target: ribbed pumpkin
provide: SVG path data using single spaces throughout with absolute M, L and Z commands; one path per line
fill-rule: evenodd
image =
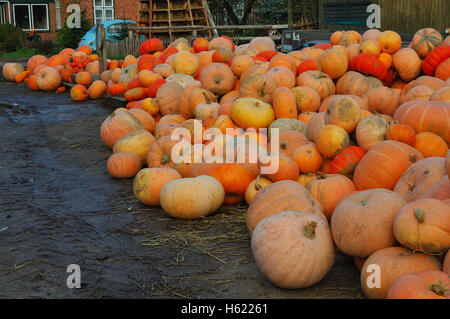
M 139 201 L 145 205 L 154 206 L 160 206 L 160 192 L 163 186 L 168 182 L 174 180 L 181 179 L 181 176 L 178 172 L 171 168 L 145 168 L 140 171 L 136 176 L 133 183 L 133 191 L 134 195 Z
M 446 86 L 448 87 L 444 87 L 437 90 L 431 95 L 430 100 L 433 101 L 438 101 L 443 102 L 450 103 L 450 86 Z
M 414 147 L 421 152 L 424 157 L 430 157 L 434 156 L 445 157 L 447 153 L 448 149 L 447 143 L 440 136 L 430 132 L 423 132 L 416 135 L 416 141 Z
M 402 98 L 402 103 L 405 103 L 411 101 L 429 101 L 434 92 L 434 90 L 427 86 L 423 85 L 418 85 L 420 86 L 416 86 L 407 92 Z
M 61 86 L 61 77 L 58 71 L 55 69 L 51 67 L 46 67 L 42 69 L 41 69 L 37 75 L 36 80 L 37 85 L 40 90 L 45 91 L 53 91 L 57 89 L 57 88 Z
M 416 133 L 413 128 L 407 125 L 403 124 L 393 124 L 389 126 L 389 127 L 386 131 L 386 139 L 389 140 L 394 140 L 405 143 L 409 145 L 414 147 L 416 140 Z
M 294 87 L 296 83 L 296 79 L 294 74 L 291 70 L 284 66 L 279 66 L 271 69 L 265 74 L 270 77 L 274 80 L 278 87 L 283 87 L 292 88 Z
M 448 80 L 446 79 L 450 78 L 450 58 L 447 58 L 447 59 L 440 63 L 435 72 L 435 77 L 440 79 L 443 80 Z
M 395 141 L 385 141 L 378 144 L 374 147 L 365 155 L 356 168 L 353 177 L 353 182 L 358 190 L 364 190 L 376 188 L 383 188 L 392 190 L 403 173 L 407 169 L 416 162 L 424 158 L 421 153 L 407 144 Z
M 276 152 L 281 153 L 287 156 L 291 156 L 297 148 L 301 146 L 309 143 L 308 139 L 301 133 L 292 130 L 288 130 L 279 133 L 278 145 L 271 145 L 273 144 L 272 140 L 267 147 L 270 152 Z
M 436 30 L 432 28 L 425 28 L 416 32 L 414 36 L 410 45 L 417 53 L 420 58 L 423 59 L 435 48 L 441 45 L 443 41 L 441 34 Z
M 117 140 L 121 138 L 131 132 L 138 129 L 144 129 L 143 125 L 130 113 L 126 111 L 122 111 L 118 112 L 114 112 L 109 116 L 105 119 L 101 126 L 100 131 L 100 135 L 103 142 L 106 146 L 112 149 Z
M 254 233 L 253 232 L 258 223 L 269 216 L 273 215 L 286 210 L 295 210 L 308 212 L 319 216 L 322 220 L 327 221 L 326 217 L 322 212 L 322 207 L 311 195 L 306 188 L 295 181 L 289 181 L 285 180 L 271 184 L 262 189 L 254 198 L 247 212 L 247 225 L 250 233 Z
M 348 146 L 342 150 L 334 157 L 330 163 L 330 174 L 341 174 L 347 176 L 351 176 L 353 173 L 356 167 L 366 153 L 361 147 L 355 146 Z
M 249 76 L 244 80 L 242 81 L 239 89 L 240 97 L 248 97 L 255 98 L 267 103 L 272 103 L 272 95 L 273 91 L 277 88 L 277 84 L 273 78 L 266 74 L 256 73 Z
M 107 167 L 108 173 L 112 176 L 116 178 L 132 178 L 138 173 L 142 166 L 142 163 L 140 159 L 136 154 L 127 152 L 121 153 L 115 153 L 110 156 L 107 162 Z
M 383 189 L 374 189 L 360 192 L 351 195 L 342 200 L 335 209 L 331 218 L 331 227 L 334 240 L 338 248 L 345 254 L 361 258 L 366 258 L 378 250 L 389 247 L 395 244 L 395 240 L 393 226 L 395 217 L 399 209 L 403 207 L 406 203 L 399 195 L 391 191 Z
M 317 179 L 311 181 L 307 184 L 307 188 L 311 193 L 312 197 L 314 198 L 322 205 L 324 214 L 325 214 L 329 220 L 332 216 L 334 210 L 341 200 L 356 190 L 354 185 L 352 181 L 346 177 L 342 175 L 338 174 L 320 174 Z
M 267 161 L 263 163 L 262 162 L 258 163 L 262 173 L 265 170 L 263 169 L 273 167 L 278 164 L 278 168 L 274 172 L 266 173 L 265 172 L 264 176 L 268 177 L 271 181 L 276 182 L 284 180 L 291 180 L 296 181 L 299 176 L 299 168 L 294 160 L 290 157 L 283 154 L 271 153 L 269 156 Z
M 450 299 L 450 291 L 448 288 L 450 285 L 449 275 L 447 273 L 435 270 L 430 270 L 426 271 L 422 271 L 404 275 L 398 278 L 392 285 L 387 295 L 387 299 Z
M 175 145 L 180 142 L 177 140 L 172 140 L 170 136 L 162 136 L 153 143 L 150 148 L 147 155 L 147 163 L 149 168 L 156 167 L 163 167 L 174 168 L 174 164 L 172 154 L 172 150 Z M 182 154 L 176 154 L 177 157 Z M 179 152 L 181 153 L 181 148 Z
M 135 153 L 141 159 L 142 163 L 146 163 L 147 154 L 151 146 L 155 141 L 155 139 L 151 133 L 144 129 L 139 129 L 131 132 L 127 134 L 121 138 L 114 144 L 113 151 L 114 153 L 129 152 Z
M 308 287 L 320 281 L 332 267 L 334 259 L 334 248 L 328 225 L 318 217 L 307 212 L 289 210 L 269 217 L 262 221 L 256 228 L 252 236 L 251 245 L 254 258 L 261 272 L 275 285 L 284 288 L 295 289 Z
M 428 256 L 421 253 L 414 253 L 407 249 L 402 247 L 389 247 L 377 251 L 370 256 L 366 261 L 361 272 L 361 285 L 366 296 L 372 299 L 381 299 L 386 297 L 391 286 L 397 279 L 403 275 L 425 270 L 440 270 L 441 264 L 437 258 L 433 256 Z M 368 279 L 372 283 L 368 277 L 374 274 L 374 269 L 368 269 L 369 265 L 378 265 L 380 270 L 380 287 L 368 287 Z
M 160 194 L 160 199 L 161 207 L 172 217 L 184 219 L 192 219 L 202 217 L 210 214 L 218 210 L 222 205 L 225 195 L 223 187 L 215 178 L 208 176 L 200 176 L 193 178 L 186 178 L 169 181 L 162 188 Z
M 448 176 L 444 176 L 435 183 L 426 191 L 418 198 L 420 199 L 436 199 L 444 201 L 450 198 L 450 182 Z
M 434 199 L 424 199 L 411 202 L 406 205 L 399 210 L 395 218 L 394 225 L 394 231 L 396 239 L 401 245 L 413 250 L 422 252 L 428 254 L 444 254 L 450 247 L 450 207 L 442 201 Z
M 442 137 L 448 143 L 450 143 L 450 118 L 448 115 L 450 112 L 450 104 L 441 102 L 431 101 L 412 101 L 403 104 L 395 111 L 393 118 L 403 124 L 405 124 L 410 126 L 418 133 L 429 131 Z

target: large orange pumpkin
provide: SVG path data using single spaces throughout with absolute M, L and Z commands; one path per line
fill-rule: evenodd
M 212 63 L 203 69 L 200 75 L 200 80 L 202 87 L 220 96 L 225 94 L 233 89 L 235 81 L 235 77 L 233 72 L 230 67 L 222 63 Z
M 18 63 L 5 63 L 3 66 L 2 71 L 4 78 L 9 81 L 14 82 L 16 78 L 16 76 L 25 71 L 22 65 Z
M 401 48 L 402 40 L 400 36 L 397 32 L 389 30 L 383 32 L 378 36 L 377 40 L 379 43 L 381 47 L 381 52 L 386 53 L 392 54 L 396 52 Z
M 296 84 L 298 86 L 305 86 L 310 87 L 316 90 L 319 94 L 321 99 L 323 99 L 329 96 L 335 94 L 336 90 L 335 86 L 331 78 L 326 74 L 320 71 L 306 71 L 301 74 L 297 77 Z
M 53 91 L 57 89 L 57 88 L 61 86 L 61 77 L 58 71 L 55 69 L 51 67 L 46 67 L 39 71 L 39 73 L 36 78 L 38 89 L 45 91 Z
M 414 36 L 410 45 L 417 53 L 421 59 L 425 59 L 429 52 L 431 52 L 436 47 L 441 45 L 443 41 L 441 34 L 436 30 L 432 28 L 425 28 L 416 32 Z
M 393 55 L 393 65 L 401 79 L 408 82 L 413 80 L 419 76 L 422 70 L 422 61 L 414 50 L 410 48 L 401 49 Z
M 342 200 L 337 206 L 331 217 L 331 227 L 334 240 L 338 248 L 345 254 L 361 258 L 366 258 L 378 250 L 393 246 L 395 242 L 393 227 L 395 217 L 399 209 L 403 207 L 407 202 L 394 192 L 383 189 L 374 189 L 360 192 L 351 195 Z
M 256 73 L 249 76 L 243 81 L 241 83 L 239 91 L 240 97 L 244 98 L 247 97 L 255 98 L 267 103 L 272 103 L 272 95 L 273 91 L 277 88 L 277 83 L 267 74 Z
M 321 68 L 321 71 L 326 74 L 332 79 L 336 79 L 340 77 L 347 72 L 348 65 L 348 61 L 346 56 L 340 51 L 336 49 L 328 49 L 319 55 L 318 60 L 317 60 Z
M 412 101 L 403 104 L 398 108 L 394 114 L 394 120 L 396 120 L 403 124 L 411 126 L 417 133 L 426 132 L 432 132 L 442 137 L 448 143 L 450 143 L 450 118 L 448 115 L 450 112 L 450 104 L 441 102 L 431 101 Z
M 364 190 L 378 188 L 383 188 L 392 190 L 403 173 L 407 169 L 416 162 L 424 158 L 421 153 L 407 144 L 395 141 L 385 141 L 378 144 L 367 153 L 359 163 L 355 170 L 353 177 L 353 181 L 358 190 Z
M 320 281 L 332 267 L 334 259 L 334 249 L 328 225 L 318 217 L 307 212 L 289 210 L 271 216 L 259 223 L 252 235 L 251 246 L 256 263 L 263 274 L 274 284 L 283 288 L 295 289 L 308 287 Z
M 372 299 L 381 299 L 386 297 L 391 286 L 397 279 L 403 275 L 425 270 L 441 270 L 441 263 L 436 257 L 427 255 L 420 253 L 415 253 L 403 247 L 389 247 L 377 251 L 370 256 L 366 261 L 361 272 L 361 285 L 366 296 Z M 369 284 L 375 283 L 368 277 L 374 274 L 374 269 L 372 265 L 378 265 L 379 275 L 377 285 L 379 282 L 379 287 L 369 286 Z
M 85 86 L 78 84 L 74 86 L 73 86 L 70 91 L 70 95 L 72 100 L 78 102 L 86 100 L 88 96 L 88 91 Z
M 97 80 L 92 83 L 87 91 L 88 96 L 92 99 L 97 99 L 102 98 L 105 93 L 106 93 L 107 87 L 105 83 L 101 80 Z

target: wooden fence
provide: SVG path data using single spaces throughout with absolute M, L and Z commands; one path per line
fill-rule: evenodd
M 319 25 L 321 29 L 327 29 L 331 31 L 350 29 L 362 31 L 367 30 L 366 20 L 370 13 L 366 13 L 368 4 L 378 4 L 381 9 L 381 30 L 394 30 L 400 33 L 407 34 L 413 34 L 418 30 L 422 28 L 429 27 L 435 28 L 444 35 L 446 28 L 450 28 L 450 0 L 319 0 Z

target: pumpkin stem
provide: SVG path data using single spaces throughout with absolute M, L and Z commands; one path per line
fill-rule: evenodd
M 315 237 L 315 229 L 317 225 L 317 223 L 313 221 L 311 222 L 305 226 L 304 225 L 303 232 L 304 236 L 308 238 L 309 239 L 314 239 Z
M 449 291 L 449 289 L 447 289 L 445 283 L 441 281 L 440 280 L 439 284 L 432 284 L 429 289 L 440 296 L 444 296 L 447 291 Z
M 287 147 L 287 143 L 285 141 L 281 141 L 280 144 L 280 149 L 281 147 L 284 151 Z
M 219 84 L 221 82 L 221 78 L 218 76 L 214 78 L 214 82 L 217 84 Z
M 360 200 L 359 204 L 362 206 L 366 206 L 367 202 L 367 200 L 363 199 L 361 200 Z
M 211 101 L 207 95 L 203 92 L 202 93 L 205 99 L 205 101 L 207 104 L 211 104 Z
M 168 163 L 170 158 L 168 154 L 163 154 L 161 161 L 162 164 L 166 164 Z
M 255 184 L 255 190 L 259 191 L 262 187 L 260 184 Z
M 425 213 L 423 209 L 419 208 L 416 208 L 414 211 L 414 216 L 415 216 L 419 223 L 423 223 L 424 221 L 424 213 Z

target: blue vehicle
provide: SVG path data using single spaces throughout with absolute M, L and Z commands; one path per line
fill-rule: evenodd
M 129 20 L 116 19 L 118 20 L 112 20 L 101 22 L 105 30 L 106 40 L 114 42 L 119 41 L 117 38 L 119 35 L 124 24 L 136 25 L 136 22 Z M 82 38 L 79 43 L 78 49 L 79 48 L 84 45 L 89 45 L 95 52 L 96 48 L 96 42 L 97 24 L 87 32 Z M 145 36 L 140 34 L 141 39 L 145 41 Z

